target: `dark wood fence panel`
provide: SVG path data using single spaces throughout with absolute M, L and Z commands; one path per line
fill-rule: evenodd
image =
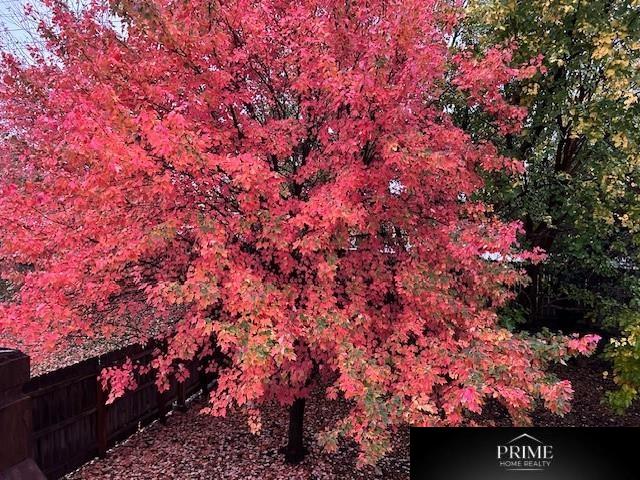
M 82 362 L 32 379 L 26 384 L 25 391 L 32 399 L 33 419 L 33 457 L 49 479 L 57 479 L 72 471 L 96 456 L 103 455 L 110 446 L 134 433 L 138 428 L 164 416 L 176 401 L 180 408 L 186 399 L 201 388 L 201 378 L 199 374 L 199 365 L 194 362 L 188 365 L 190 376 L 181 386 L 173 381 L 170 390 L 161 394 L 157 392 L 152 372 L 139 379 L 139 388 L 126 394 L 109 405 L 105 404 L 107 396 L 96 378 L 103 368 L 120 364 L 127 358 L 144 361 L 149 360 L 155 347 L 132 346 L 97 357 Z
M 33 452 L 34 458 L 44 473 L 50 478 L 58 478 L 95 456 L 97 449 L 95 430 L 97 377 L 100 370 L 97 357 L 32 379 L 26 386 L 26 391 L 32 399 L 33 431 Z

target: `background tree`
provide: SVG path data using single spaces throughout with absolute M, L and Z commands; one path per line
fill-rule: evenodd
M 466 30 L 459 35 L 465 45 L 475 44 L 482 52 L 489 44 L 514 44 L 514 65 L 539 54 L 543 56 L 543 70 L 537 75 L 508 87 L 507 97 L 529 108 L 523 131 L 516 135 L 502 135 L 486 121 L 486 115 L 472 115 L 459 108 L 458 122 L 469 125 L 477 138 L 493 138 L 504 154 L 523 160 L 527 169 L 516 179 L 492 175 L 487 194 L 505 220 L 523 220 L 527 247 L 542 247 L 550 256 L 545 263 L 527 267 L 532 283 L 522 293 L 520 300 L 530 324 L 538 327 L 544 323 L 543 313 L 556 306 L 576 308 L 585 313 L 583 320 L 599 328 L 626 329 L 627 348 L 610 350 L 615 363 L 615 379 L 623 389 L 610 396 L 616 406 L 627 405 L 635 392 L 633 385 L 640 381 L 638 355 L 640 347 L 634 334 L 638 328 L 639 259 L 638 214 L 640 210 L 639 101 L 640 3 L 628 0 L 540 0 L 526 1 L 479 0 L 468 3 Z M 564 328 L 577 328 L 569 313 L 564 309 Z
M 171 375 L 183 380 L 185 360 L 210 355 L 212 334 L 226 361 L 211 365 L 219 374 L 208 412 L 221 416 L 237 405 L 247 414 L 251 429 L 260 430 L 259 405 L 272 399 L 291 407 L 290 441 L 286 453 L 290 462 L 301 459 L 304 400 L 319 382 L 327 398 L 345 397 L 351 412 L 322 437 L 326 448 L 336 448 L 339 435 L 354 439 L 362 446 L 362 461 L 376 461 L 389 447 L 389 435 L 398 424 L 459 425 L 468 412 L 480 412 L 486 398 L 502 402 L 517 422 L 525 422 L 537 398 L 559 414 L 567 410 L 572 387 L 545 374 L 546 362 L 593 350 L 597 337 L 536 339 L 498 327 L 495 312 L 522 278 L 509 259 L 536 257 L 517 248 L 518 224 L 501 222 L 487 205 L 471 197 L 483 184 L 482 171 L 519 169 L 519 164 L 498 154 L 489 142 L 474 142 L 440 106 L 450 65 L 458 64 L 454 84 L 475 103 L 500 114 L 496 128 L 514 133 L 525 111 L 504 102 L 499 91 L 510 81 L 536 73 L 533 66 L 522 70 L 505 65 L 509 55 L 494 49 L 485 61 L 451 54 L 448 44 L 458 12 L 444 2 L 244 1 L 155 1 L 94 4 L 79 17 L 52 0 L 52 22 L 42 24 L 49 50 L 27 66 L 5 55 L 0 96 L 2 199 L 0 203 L 1 255 L 19 291 L 15 300 L 2 306 L 2 327 L 52 346 L 75 333 L 116 335 L 125 331 L 140 343 L 156 335 L 169 341 L 149 366 L 128 364 L 103 376 L 113 398 L 135 384 L 135 373 L 150 366 L 156 371 L 158 388 L 165 389 Z M 126 19 L 126 29 L 117 33 L 103 22 L 110 7 Z M 11 264 L 31 264 L 33 270 L 16 274 Z

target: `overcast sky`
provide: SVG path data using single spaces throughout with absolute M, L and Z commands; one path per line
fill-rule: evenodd
M 0 0 L 0 47 L 18 54 L 28 60 L 29 56 L 25 48 L 26 45 L 41 42 L 37 34 L 37 23 L 32 19 L 25 16 L 24 9 L 26 4 L 30 4 L 36 9 L 41 11 L 45 8 L 37 2 L 40 0 Z M 110 15 L 103 20 L 109 23 L 118 33 L 123 34 L 123 27 L 118 18 Z M 89 0 L 66 0 L 73 11 L 80 12 L 83 6 L 89 4 Z
M 0 45 L 4 48 L 8 49 L 16 53 L 22 53 L 25 46 L 29 43 L 37 42 L 36 29 L 36 24 L 24 15 L 24 6 L 27 2 L 23 0 L 0 0 Z

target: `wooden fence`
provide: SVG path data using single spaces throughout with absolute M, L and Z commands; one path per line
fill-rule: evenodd
M 190 376 L 183 384 L 172 382 L 170 390 L 161 394 L 156 389 L 152 372 L 139 378 L 137 389 L 126 394 L 111 404 L 106 405 L 106 394 L 102 389 L 97 377 L 103 368 L 120 364 L 126 359 L 146 361 L 151 358 L 153 347 L 132 346 L 83 361 L 77 364 L 31 379 L 25 386 L 25 393 L 32 398 L 33 432 L 32 445 L 33 457 L 48 479 L 57 479 L 72 471 L 96 456 L 102 456 L 116 442 L 128 437 L 140 427 L 148 424 L 157 419 L 164 421 L 172 407 L 185 408 L 185 400 L 200 389 L 206 390 L 211 377 L 203 375 L 195 362 L 189 366 Z

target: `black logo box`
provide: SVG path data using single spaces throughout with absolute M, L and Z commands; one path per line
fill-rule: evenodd
M 640 428 L 575 428 L 411 428 L 411 480 L 501 480 L 505 479 L 538 480 L 640 480 Z

